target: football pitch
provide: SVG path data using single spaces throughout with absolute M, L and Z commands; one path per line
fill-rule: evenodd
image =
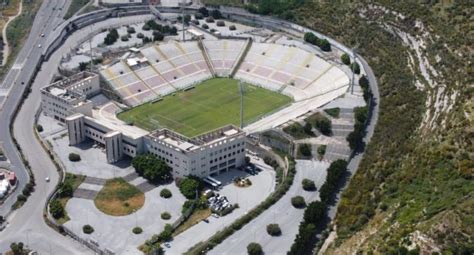
M 225 78 L 216 78 L 205 81 L 194 88 L 186 91 L 179 92 L 165 97 L 161 100 L 153 103 L 147 103 L 118 114 L 118 118 L 126 122 L 132 123 L 137 126 L 150 131 L 160 128 L 167 128 L 184 135 L 188 137 L 193 137 L 229 124 L 240 126 L 240 94 L 237 80 Z M 293 100 L 290 97 L 271 91 L 251 85 L 245 83 L 244 88 L 244 123 L 249 124 L 255 121 L 260 117 L 288 104 Z

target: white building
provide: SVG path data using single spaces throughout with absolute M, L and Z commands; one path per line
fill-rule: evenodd
M 126 129 L 116 130 L 108 124 L 78 112 L 66 118 L 68 130 L 70 145 L 75 145 L 83 142 L 87 139 L 91 139 L 105 146 L 108 163 L 118 162 L 124 155 L 134 157 L 139 154 L 148 153 L 153 154 L 173 168 L 173 177 L 180 177 L 191 175 L 203 177 L 224 172 L 239 167 L 245 163 L 245 133 L 237 127 L 230 125 L 193 138 L 189 138 L 167 129 L 162 129 L 149 133 L 136 127 L 127 126 Z
M 64 122 L 66 117 L 74 113 L 81 113 L 90 117 L 92 110 L 92 102 L 86 99 L 100 93 L 100 87 L 99 76 L 96 74 L 88 72 L 81 72 L 66 79 L 58 81 L 41 89 L 42 105 L 42 109 L 44 114 L 52 117 L 60 121 Z

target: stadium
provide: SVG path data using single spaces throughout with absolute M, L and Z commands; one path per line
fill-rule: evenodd
M 243 164 L 245 156 L 244 143 L 246 135 L 274 128 L 327 103 L 345 93 L 350 85 L 350 78 L 337 64 L 322 58 L 310 50 L 292 45 L 264 42 L 256 42 L 251 38 L 211 39 L 183 41 L 171 40 L 166 42 L 149 44 L 140 49 L 132 48 L 126 54 L 103 67 L 99 72 L 100 84 L 86 89 L 76 85 L 85 83 L 77 78 L 53 86 L 61 86 L 67 95 L 78 94 L 79 102 L 74 101 L 71 107 L 63 107 L 63 117 L 54 117 L 66 121 L 71 146 L 90 139 L 104 145 L 108 161 L 112 163 L 118 161 L 125 155 L 132 157 L 144 153 L 152 153 L 172 166 L 175 176 L 195 175 L 204 176 L 224 172 Z M 112 99 L 104 103 L 87 107 L 90 96 L 99 93 L 105 94 Z M 47 101 L 63 94 L 51 95 L 47 86 L 43 91 L 43 109 L 55 103 Z M 90 80 L 91 74 L 83 76 Z

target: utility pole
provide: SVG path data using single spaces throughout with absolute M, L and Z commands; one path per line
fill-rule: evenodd
M 242 81 L 239 81 L 239 88 L 241 100 L 240 109 L 240 128 L 243 129 L 244 123 L 243 117 L 244 111 L 244 89 L 242 83 Z

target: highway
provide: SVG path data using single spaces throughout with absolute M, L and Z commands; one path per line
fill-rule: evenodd
M 38 73 L 32 86 L 32 92 L 26 100 L 18 114 L 14 124 L 14 134 L 27 157 L 32 167 L 37 183 L 36 190 L 25 205 L 14 213 L 9 219 L 9 224 L 3 232 L 0 232 L 0 252 L 7 251 L 11 242 L 15 242 L 21 241 L 41 254 L 87 254 L 92 252 L 70 238 L 61 235 L 51 228 L 47 226 L 43 219 L 43 207 L 49 194 L 54 190 L 54 184 L 57 183 L 59 177 L 55 167 L 44 150 L 36 139 L 33 132 L 34 118 L 36 111 L 40 105 L 40 94 L 39 89 L 45 85 L 49 84 L 63 55 L 69 52 L 71 48 L 75 47 L 79 41 L 86 37 L 91 33 L 100 31 L 113 25 L 132 23 L 142 19 L 150 18 L 150 16 L 134 16 L 130 17 L 126 17 L 110 19 L 95 24 L 79 30 L 73 33 L 55 53 L 51 57 L 48 61 L 42 64 L 42 68 Z M 48 176 L 52 180 L 47 184 L 44 180 Z M 6 109 L 6 103 L 4 109 Z
M 12 205 L 15 201 L 18 194 L 20 194 L 22 189 L 29 179 L 28 173 L 23 165 L 11 138 L 10 127 L 10 120 L 16 107 L 20 101 L 26 84 L 29 77 L 34 74 L 36 64 L 40 57 L 44 47 L 39 48 L 38 45 L 43 44 L 47 40 L 47 36 L 41 38 L 41 34 L 47 34 L 51 33 L 55 26 L 59 25 L 63 21 L 63 17 L 69 4 L 69 0 L 55 1 L 51 0 L 43 2 L 36 16 L 29 35 L 18 55 L 12 67 L 5 77 L 0 87 L 0 139 L 3 143 L 5 154 L 8 158 L 13 166 L 19 182 L 19 187 L 0 208 L 0 215 L 6 215 Z

